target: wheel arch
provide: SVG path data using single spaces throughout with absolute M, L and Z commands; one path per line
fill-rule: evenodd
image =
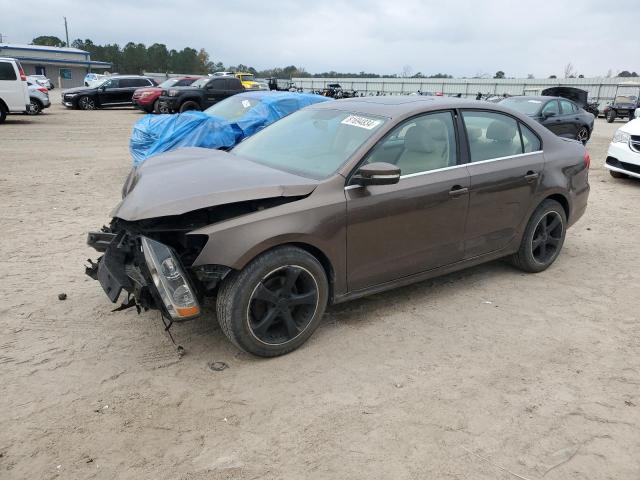
M 569 221 L 570 215 L 570 206 L 569 201 L 567 197 L 560 193 L 554 193 L 549 195 L 542 199 L 539 205 L 546 200 L 553 200 L 557 202 L 562 206 L 566 216 L 567 221 Z
M 248 252 L 231 267 L 237 270 L 241 269 L 256 258 L 266 253 L 282 247 L 296 247 L 302 249 L 316 258 L 321 264 L 327 277 L 330 293 L 329 298 L 333 300 L 334 286 L 336 277 L 334 265 L 329 256 L 323 249 L 318 246 L 304 240 L 305 239 L 287 238 L 282 238 L 278 240 L 271 239 L 256 246 Z

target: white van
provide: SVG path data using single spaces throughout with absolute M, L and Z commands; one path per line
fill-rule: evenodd
M 4 122 L 8 112 L 23 112 L 28 110 L 30 102 L 26 76 L 20 64 L 16 59 L 0 57 L 0 123 Z

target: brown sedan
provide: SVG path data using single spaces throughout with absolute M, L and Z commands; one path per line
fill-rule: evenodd
M 229 152 L 188 148 L 153 157 L 131 173 L 109 228 L 89 234 L 89 244 L 105 254 L 86 271 L 99 281 L 113 303 L 124 289 L 128 294 L 123 306 L 159 309 L 168 322 L 198 317 L 206 297 L 216 297 L 217 317 L 223 331 L 240 349 L 265 357 L 287 353 L 304 343 L 318 326 L 327 304 L 341 302 L 504 257 L 526 272 L 539 272 L 550 266 L 560 253 L 567 229 L 581 217 L 587 205 L 589 156 L 582 143 L 558 137 L 530 118 L 496 104 L 445 98 L 400 96 L 352 99 L 324 103 L 303 109 L 264 129 Z

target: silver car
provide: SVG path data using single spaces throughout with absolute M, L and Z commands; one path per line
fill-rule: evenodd
M 48 90 L 52 90 L 54 89 L 54 85 L 52 81 L 47 77 L 44 75 L 29 75 L 27 80 L 30 80 L 48 89 Z
M 29 94 L 30 104 L 28 105 L 28 109 L 25 113 L 32 115 L 40 114 L 46 108 L 50 107 L 51 103 L 49 97 L 47 88 L 37 83 L 27 80 Z

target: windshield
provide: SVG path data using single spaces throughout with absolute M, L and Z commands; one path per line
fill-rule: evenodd
M 208 77 L 204 77 L 197 80 L 193 83 L 190 85 L 197 88 L 201 88 L 203 87 L 209 82 L 210 78 Z
M 228 121 L 233 121 L 242 117 L 246 112 L 260 103 L 259 99 L 249 98 L 242 98 L 238 96 L 232 96 L 219 102 L 205 110 L 206 113 L 212 116 L 220 117 Z
M 177 78 L 170 78 L 159 84 L 159 87 L 164 88 L 168 88 L 173 86 L 180 80 Z
M 383 126 L 385 119 L 368 115 L 365 116 L 342 111 L 305 109 L 294 113 L 275 123 L 245 140 L 233 149 L 233 153 L 243 156 L 255 162 L 303 176 L 318 179 L 326 178 L 340 168 L 360 146 Z
M 540 109 L 542 105 L 542 101 L 537 99 L 525 98 L 512 97 L 503 100 L 498 103 L 503 106 L 511 108 L 521 113 L 529 115 L 533 115 L 537 113 Z

